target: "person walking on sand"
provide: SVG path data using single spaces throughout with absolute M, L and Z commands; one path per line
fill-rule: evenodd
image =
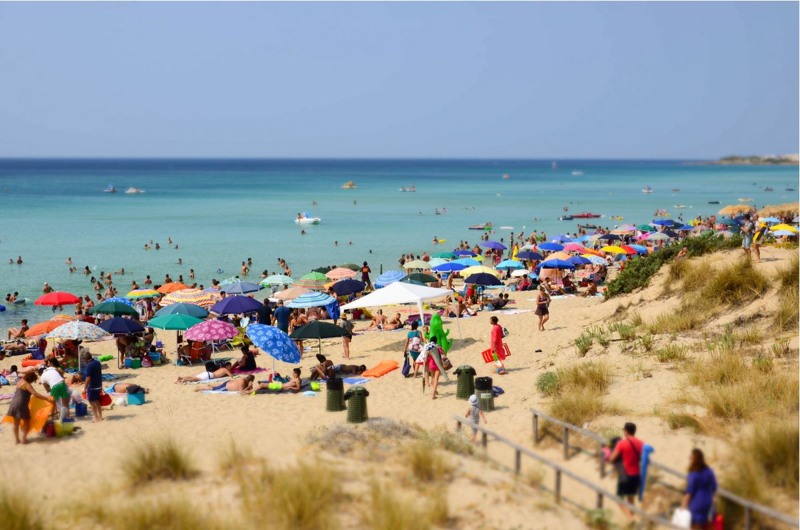
M 490 319 L 491 328 L 490 339 L 490 347 L 493 358 L 497 367 L 497 373 L 500 375 L 506 375 L 505 365 L 501 359 L 501 352 L 504 352 L 503 343 L 503 329 L 499 324 L 499 319 L 495 316 L 491 316 Z
M 713 518 L 713 500 L 718 487 L 715 475 L 712 469 L 706 464 L 703 452 L 695 447 L 691 452 L 686 491 L 682 501 L 682 507 L 689 510 L 691 514 L 691 529 L 711 530 Z
M 608 460 L 613 463 L 619 459 L 622 465 L 622 469 L 617 478 L 617 495 L 633 505 L 641 485 L 640 462 L 644 444 L 641 440 L 635 437 L 637 427 L 634 423 L 626 422 L 623 429 L 625 435 L 616 445 Z M 620 505 L 620 510 L 633 522 L 634 514 L 626 505 Z
M 469 397 L 469 407 L 465 415 L 466 418 L 469 418 L 471 422 L 477 425 L 480 423 L 480 419 L 482 418 L 484 423 L 488 423 L 483 411 L 480 409 L 477 395 L 474 394 Z M 473 444 L 477 442 L 477 429 L 473 428 L 472 440 Z
M 102 391 L 102 366 L 98 359 L 93 358 L 89 351 L 84 351 L 81 356 L 82 360 L 86 363 L 83 374 L 84 380 L 84 389 L 93 414 L 93 422 L 98 422 L 103 421 L 102 410 L 100 402 Z
M 544 325 L 549 319 L 549 306 L 551 298 L 545 286 L 541 285 L 539 290 L 539 294 L 537 298 L 537 306 L 535 313 L 539 318 L 538 328 L 540 332 L 545 330 Z
M 753 242 L 753 238 L 755 230 L 755 226 L 751 219 L 750 213 L 744 215 L 744 221 L 741 228 L 742 236 L 742 246 L 745 255 L 749 260 L 751 253 L 751 247 Z
M 28 372 L 16 383 L 16 391 L 12 399 L 6 414 L 7 417 L 13 418 L 13 430 L 16 444 L 28 444 L 27 438 L 30 428 L 30 415 L 29 404 L 31 396 L 35 396 L 40 399 L 53 402 L 53 398 L 38 393 L 31 384 L 36 381 L 37 377 L 36 372 Z M 19 435 L 20 425 L 22 428 L 22 440 Z
M 341 313 L 341 323 L 339 326 L 345 331 L 345 335 L 342 337 L 343 343 L 343 351 L 345 359 L 350 359 L 350 344 L 352 340 L 353 336 L 353 332 L 354 326 L 351 320 L 348 319 L 348 312 Z

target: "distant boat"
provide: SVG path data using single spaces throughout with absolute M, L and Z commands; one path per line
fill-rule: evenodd
M 108 187 L 103 190 L 106 193 L 116 193 L 117 191 L 114 185 L 113 184 L 109 184 Z
M 577 171 L 573 171 L 572 174 L 574 176 L 583 176 L 584 174 L 584 172 L 579 170 L 575 170 Z
M 683 209 L 688 207 L 685 205 L 677 204 L 679 205 L 674 205 L 674 208 L 679 209 Z
M 139 194 L 144 193 L 144 190 L 134 187 L 130 187 L 124 192 L 127 194 Z
M 673 187 L 672 192 L 680 192 L 680 189 L 678 188 L 674 188 Z
M 476 225 L 472 225 L 467 228 L 470 230 L 483 230 L 488 231 L 492 229 L 492 223 L 483 223 L 485 224 Z
M 315 217 L 311 217 L 308 212 L 301 213 L 303 214 L 298 214 L 295 220 L 295 223 L 301 225 L 315 225 L 321 223 L 321 218 Z
M 587 230 L 592 229 L 597 229 L 598 227 L 597 225 L 591 224 L 578 224 L 578 229 L 583 229 Z
M 357 186 L 356 185 L 354 181 L 349 181 L 347 182 L 340 187 L 343 189 L 356 189 Z
M 641 190 L 643 194 L 644 193 L 653 193 L 653 191 L 651 187 L 650 186 L 646 186 Z
M 669 217 L 670 215 L 666 210 L 662 209 L 659 209 L 655 211 L 654 216 L 659 217 Z
M 786 188 L 785 191 L 795 191 L 795 189 L 793 188 Z
M 566 221 L 572 220 L 575 218 L 571 215 L 564 215 L 560 217 L 559 216 L 559 220 Z
M 739 198 L 738 201 L 741 202 L 753 202 L 753 199 L 751 198 Z
M 764 190 L 766 192 L 771 192 L 775 190 L 771 187 L 765 187 Z
M 716 205 L 720 204 L 720 201 L 708 201 L 708 204 L 718 204 Z
M 589 212 L 582 212 L 577 214 L 573 214 L 573 217 L 576 218 L 582 219 L 589 218 L 600 218 L 602 214 L 598 214 Z

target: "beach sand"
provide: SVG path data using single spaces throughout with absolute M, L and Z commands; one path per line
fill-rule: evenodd
M 124 375 L 125 379 L 150 389 L 145 406 L 117 406 L 105 412 L 106 421 L 95 425 L 86 419 L 79 420 L 80 433 L 69 438 L 47 441 L 34 435 L 30 446 L 14 446 L 10 425 L 0 427 L 0 484 L 14 488 L 21 483 L 47 485 L 41 495 L 48 501 L 72 496 L 86 484 L 120 484 L 123 480 L 120 464 L 134 446 L 169 435 L 190 450 L 202 470 L 214 471 L 221 450 L 234 441 L 276 465 L 294 462 L 313 431 L 346 423 L 346 412 L 325 412 L 325 389 L 313 398 L 301 395 L 209 395 L 195 392 L 193 386 L 173 383 L 178 376 L 195 375 L 203 368 L 168 365 L 136 370 L 117 370 L 114 361 L 104 372 Z M 724 459 L 728 449 L 723 440 L 679 430 L 671 431 L 653 411 L 677 396 L 680 375 L 669 366 L 654 361 L 633 359 L 613 346 L 605 353 L 590 351 L 585 360 L 577 354 L 573 341 L 586 327 L 606 323 L 619 306 L 631 304 L 647 323 L 677 302 L 661 297 L 660 281 L 654 280 L 649 288 L 605 303 L 602 298 L 556 298 L 551 305 L 551 319 L 545 332 L 538 332 L 532 292 L 511 293 L 515 309 L 530 311 L 517 314 L 483 313 L 460 321 L 461 332 L 453 319 L 444 319 L 454 344 L 449 354 L 454 366 L 471 364 L 481 376 L 489 376 L 506 392 L 496 399 L 497 410 L 487 414 L 489 428 L 525 446 L 532 447 L 530 407 L 547 411 L 549 399 L 536 392 L 536 379 L 544 371 L 600 358 L 611 364 L 614 379 L 606 399 L 625 412 L 618 416 L 604 416 L 586 427 L 596 431 L 608 427 L 620 428 L 626 420 L 639 424 L 639 437 L 656 447 L 655 459 L 677 469 L 684 469 L 692 447 L 703 447 L 712 466 Z M 449 384 L 440 385 L 440 399 L 431 400 L 430 388 L 423 393 L 421 379 L 403 379 L 399 369 L 367 383 L 369 417 L 402 420 L 429 430 L 441 426 L 454 431 L 453 415 L 464 415 L 468 403 L 455 399 L 455 375 Z M 351 363 L 372 366 L 384 358 L 401 362 L 406 332 L 359 332 L 351 343 Z M 506 340 L 513 354 L 506 362 L 508 374 L 500 377 L 480 359 L 480 352 L 488 347 L 489 317 L 496 314 L 510 333 Z M 519 528 L 580 528 L 582 519 L 563 511 L 548 511 L 548 517 L 531 524 L 532 503 L 508 521 L 518 520 Z M 587 456 L 570 459 L 569 467 L 614 492 L 614 477 L 598 478 L 596 460 Z M 469 505 L 474 512 L 492 512 L 492 506 L 483 506 L 480 490 L 464 488 L 463 496 L 451 490 L 451 510 Z M 764 261 L 757 268 L 770 272 L 785 266 L 796 251 L 764 248 Z M 323 352 L 336 363 L 344 362 L 340 340 L 324 341 Z M 571 483 L 566 494 L 592 507 L 595 495 Z M 158 338 L 165 343 L 171 361 L 175 359 L 175 331 L 158 331 Z M 549 441 L 541 446 L 540 453 L 562 464 L 560 447 Z M 502 459 L 505 466 L 513 466 L 513 456 L 491 443 L 489 454 Z M 114 353 L 114 341 L 88 344 L 93 354 Z M 498 520 L 473 518 L 488 528 L 513 527 Z M 315 363 L 314 351 L 304 353 L 303 377 Z M 260 366 L 272 368 L 272 359 L 263 353 L 256 358 Z M 459 527 L 472 527 L 473 514 L 464 513 Z M 287 375 L 293 366 L 275 362 L 276 371 Z M 730 261 L 737 253 L 715 254 L 714 260 Z M 2 369 L 19 362 L 19 358 L 8 358 L 0 362 Z M 551 497 L 540 492 L 538 502 L 550 502 Z M 789 347 L 798 348 L 796 333 Z M 5 411 L 8 401 L 0 403 L 0 413 Z M 236 356 L 236 351 L 215 356 Z M 368 323 L 360 322 L 355 329 L 364 328 Z

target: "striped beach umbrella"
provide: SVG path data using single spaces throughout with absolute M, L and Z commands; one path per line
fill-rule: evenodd
M 280 274 L 275 274 L 267 277 L 259 282 L 262 285 L 268 286 L 279 285 L 289 285 L 294 283 L 295 279 L 289 276 L 284 275 Z
M 312 272 L 305 275 L 291 285 L 294 287 L 302 287 L 313 290 L 320 290 L 324 288 L 324 286 L 329 280 L 324 274 L 316 272 Z
M 374 284 L 376 288 L 381 288 L 389 285 L 400 280 L 406 276 L 405 272 L 394 270 L 389 270 L 378 276 L 375 281 Z
M 280 300 L 291 300 L 300 296 L 307 293 L 312 292 L 308 289 L 303 287 L 293 287 L 277 293 L 273 297 Z
M 331 280 L 339 280 L 351 278 L 355 277 L 358 273 L 348 268 L 341 267 L 337 267 L 325 273 L 326 277 Z
M 131 291 L 125 296 L 130 299 L 137 299 L 152 298 L 160 296 L 160 294 L 158 291 L 151 289 L 137 289 Z
M 217 292 L 209 291 L 205 291 L 197 289 L 189 289 L 167 294 L 159 303 L 162 307 L 178 303 L 184 303 L 197 305 L 206 309 L 210 307 L 220 299 L 221 295 Z
M 116 302 L 126 304 L 132 307 L 133 307 L 134 303 L 131 300 L 124 297 L 113 297 L 102 300 L 102 303 L 111 302 Z
M 294 308 L 302 308 L 326 306 L 331 303 L 337 301 L 332 297 L 324 293 L 316 292 L 312 291 L 299 296 L 286 304 L 287 307 Z

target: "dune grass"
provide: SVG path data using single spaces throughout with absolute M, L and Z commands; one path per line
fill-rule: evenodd
M 613 411 L 604 402 L 604 397 L 600 392 L 588 390 L 583 392 L 560 394 L 554 397 L 550 407 L 550 414 L 557 419 L 580 426 L 587 422 L 594 420 L 601 415 Z
M 585 332 L 574 339 L 574 343 L 580 356 L 583 357 L 588 353 L 592 346 L 593 342 L 593 336 Z
M 45 526 L 39 514 L 35 508 L 36 504 L 33 498 L 23 494 L 19 491 L 11 491 L 6 486 L 0 489 L 0 526 L 5 530 L 44 530 Z
M 475 446 L 464 437 L 457 433 L 451 432 L 441 425 L 431 430 L 426 432 L 425 437 L 432 445 L 450 453 L 465 456 L 472 456 L 475 452 Z
M 559 419 L 579 425 L 592 420 L 605 413 L 613 412 L 617 410 L 605 403 L 603 395 L 608 389 L 612 381 L 611 369 L 606 362 L 585 362 L 580 364 L 565 368 L 561 368 L 554 372 L 546 372 L 540 375 L 537 381 L 537 387 L 542 394 L 552 397 L 552 401 L 550 405 L 550 414 Z
M 451 470 L 443 455 L 439 453 L 434 445 L 426 440 L 421 440 L 409 444 L 406 450 L 406 458 L 413 475 L 419 480 L 425 482 L 430 482 L 439 481 L 445 478 Z
M 191 505 L 188 498 L 176 498 L 152 500 L 137 500 L 117 506 L 99 506 L 95 503 L 82 509 L 99 527 L 108 530 L 181 530 L 185 529 L 202 530 L 223 530 L 229 526 L 224 524 L 213 515 L 210 509 L 196 507 Z
M 606 327 L 600 326 L 592 326 L 587 330 L 589 335 L 599 344 L 604 348 L 608 347 L 610 343 L 609 334 Z
M 552 396 L 556 394 L 560 391 L 560 383 L 558 374 L 552 371 L 548 371 L 539 375 L 536 383 L 537 389 L 543 396 Z
M 598 362 L 585 362 L 565 368 L 558 368 L 557 373 L 561 391 L 572 391 L 576 392 L 585 391 L 592 391 L 603 393 L 607 391 L 612 381 L 612 376 L 610 366 L 605 362 L 602 361 Z
M 428 530 L 431 526 L 427 517 L 420 513 L 414 503 L 409 499 L 403 499 L 394 488 L 375 482 L 371 485 L 370 502 L 370 508 L 364 517 L 367 527 L 373 530 L 394 530 L 408 528 L 416 528 L 422 530 Z
M 790 261 L 787 267 L 778 270 L 774 278 L 782 289 L 797 289 L 800 285 L 800 258 L 795 254 Z
M 138 485 L 158 480 L 185 480 L 193 478 L 198 472 L 194 465 L 188 452 L 180 446 L 171 438 L 160 440 L 150 440 L 135 448 L 123 463 L 123 470 L 129 482 L 133 485 Z
M 692 430 L 695 432 L 699 432 L 702 430 L 700 421 L 694 416 L 686 413 L 678 412 L 668 412 L 665 418 L 668 426 L 671 430 L 675 430 L 683 428 L 687 428 Z
M 795 284 L 794 286 L 783 288 L 780 293 L 778 299 L 778 306 L 773 317 L 773 322 L 776 328 L 782 331 L 796 330 L 800 313 L 798 305 L 798 297 L 800 292 Z
M 686 359 L 686 348 L 677 344 L 668 344 L 655 351 L 656 359 L 661 363 L 678 362 Z
M 620 322 L 609 326 L 609 330 L 617 333 L 621 340 L 626 341 L 626 342 L 635 340 L 637 336 L 637 328 L 632 324 Z

